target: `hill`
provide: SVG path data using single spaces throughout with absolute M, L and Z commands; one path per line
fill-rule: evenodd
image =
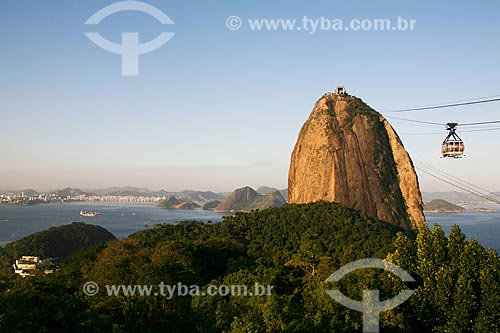
M 91 195 L 92 193 L 87 192 L 77 188 L 68 188 L 70 187 L 59 190 L 53 190 L 49 192 L 52 193 L 62 197 L 76 196 L 83 195 Z
M 25 196 L 36 196 L 40 194 L 40 193 L 35 190 L 31 189 L 25 189 L 19 193 L 24 193 Z
M 428 212 L 437 213 L 460 213 L 466 210 L 463 207 L 456 205 L 441 199 L 436 199 L 429 202 L 424 205 L 424 211 Z
M 423 192 L 422 195 L 425 202 L 432 201 L 430 200 L 440 199 L 445 200 L 452 203 L 461 203 L 465 202 L 470 203 L 476 203 L 478 204 L 488 202 L 487 200 L 477 195 L 469 193 L 454 191 L 450 191 L 448 192 Z M 495 192 L 494 195 L 500 195 L 500 192 Z
M 425 220 L 422 210 L 423 205 L 417 177 L 413 164 L 399 137 L 386 119 L 358 98 L 344 94 L 328 93 L 319 99 L 301 130 L 291 156 L 288 180 L 288 203 L 306 203 L 321 200 L 337 202 L 382 220 L 410 229 L 415 229 L 424 224 Z
M 24 255 L 38 256 L 42 258 L 64 258 L 70 256 L 76 251 L 98 243 L 110 241 L 116 239 L 112 234 L 102 227 L 81 222 L 73 222 L 72 224 L 57 226 L 44 231 L 38 232 L 8 244 L 3 249 L 6 254 L 12 258 L 17 258 Z
M 203 210 L 214 210 L 220 203 L 221 202 L 217 200 L 215 201 L 211 201 L 202 206 Z
M 260 209 L 260 210 L 265 209 L 271 207 L 279 207 L 285 204 L 286 201 L 278 190 L 265 195 L 259 195 L 246 207 L 245 211 Z
M 314 251 L 313 265 L 319 265 L 316 270 L 322 271 L 319 264 L 324 259 L 326 273 L 330 272 L 332 268 L 344 263 L 367 256 L 384 257 L 397 233 L 405 230 L 387 223 L 372 219 L 354 210 L 335 203 L 318 202 L 313 204 L 289 205 L 227 216 L 222 222 L 209 224 L 192 221 L 186 221 L 175 224 L 156 225 L 152 228 L 135 233 L 127 238 L 111 244 L 92 264 L 85 278 L 100 283 L 147 280 L 154 281 L 156 274 L 160 277 L 174 281 L 197 281 L 201 283 L 208 283 L 212 280 L 234 271 L 235 266 L 242 265 L 242 269 L 254 267 L 253 261 L 275 265 L 288 272 L 310 268 L 300 266 L 304 260 L 309 261 L 307 251 Z M 293 257 L 302 251 L 306 258 Z
M 250 187 L 247 186 L 242 188 L 237 189 L 222 200 L 218 206 L 213 210 L 217 212 L 227 212 L 246 211 L 246 212 L 257 209 L 265 209 L 271 207 L 278 207 L 286 203 L 286 202 L 279 191 L 275 191 L 271 193 L 263 195 L 258 193 Z
M 158 208 L 171 209 L 190 210 L 201 209 L 201 206 L 193 202 L 189 201 L 185 201 L 177 199 L 175 196 L 170 196 L 169 198 L 162 200 L 158 203 L 156 207 Z
M 192 201 L 196 203 L 201 204 L 207 203 L 211 201 L 219 201 L 223 199 L 224 197 L 225 196 L 211 191 L 202 191 L 186 190 L 184 191 L 178 192 L 174 195 L 178 198 L 188 201 Z
M 257 188 L 256 192 L 260 194 L 268 194 L 272 193 L 276 191 L 280 191 L 276 188 L 267 186 L 259 186 L 261 187 Z
M 125 186 L 121 187 L 112 187 L 100 189 L 89 189 L 85 191 L 90 192 L 97 194 L 98 195 L 128 195 L 137 196 L 144 195 L 148 195 L 152 192 L 148 189 L 143 187 L 142 188 L 129 186 Z

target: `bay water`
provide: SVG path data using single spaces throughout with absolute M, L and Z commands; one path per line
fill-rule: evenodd
M 224 214 L 201 210 L 172 210 L 155 208 L 154 204 L 129 203 L 71 202 L 62 204 L 55 203 L 30 206 L 0 205 L 0 246 L 51 227 L 78 221 L 83 221 L 87 223 L 102 226 L 118 238 L 124 238 L 135 232 L 143 230 L 156 224 L 169 223 L 174 223 L 185 220 L 192 220 L 220 222 Z M 430 228 L 435 224 L 440 224 L 448 235 L 453 224 L 457 224 L 468 238 L 475 237 L 483 246 L 493 248 L 500 252 L 500 205 L 494 206 L 484 206 L 479 207 L 495 210 L 495 212 L 478 212 L 473 209 L 478 206 L 466 206 L 466 211 L 458 214 L 446 214 L 426 213 L 427 222 Z M 81 210 L 98 212 L 103 215 L 98 218 L 78 216 Z

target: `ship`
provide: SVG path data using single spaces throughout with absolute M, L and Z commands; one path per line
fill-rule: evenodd
M 80 211 L 80 216 L 83 217 L 101 217 L 101 214 L 97 212 L 91 212 L 83 211 L 84 210 Z

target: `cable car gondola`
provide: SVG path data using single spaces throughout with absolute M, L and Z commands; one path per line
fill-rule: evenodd
M 460 158 L 463 156 L 465 147 L 463 142 L 461 138 L 456 134 L 456 127 L 459 123 L 448 123 L 446 128 L 449 132 L 448 136 L 445 139 L 442 144 L 441 152 L 443 158 Z

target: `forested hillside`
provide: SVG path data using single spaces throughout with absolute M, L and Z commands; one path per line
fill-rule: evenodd
M 4 253 L 13 258 L 17 258 L 24 255 L 37 256 L 44 258 L 64 258 L 69 256 L 78 250 L 98 243 L 117 239 L 112 234 L 102 227 L 81 222 L 74 222 L 70 224 L 53 227 L 47 230 L 35 233 L 21 239 L 8 244 L 3 249 Z

